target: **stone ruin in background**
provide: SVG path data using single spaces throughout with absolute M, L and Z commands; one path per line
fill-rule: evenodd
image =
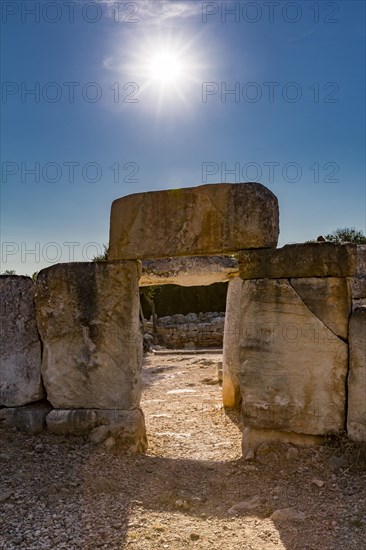
M 59 434 L 90 434 L 94 441 L 108 440 L 110 448 L 143 452 L 147 445 L 143 412 L 140 408 L 142 351 L 142 337 L 139 324 L 139 286 L 157 284 L 200 285 L 229 280 L 224 332 L 222 403 L 227 407 L 241 407 L 244 421 L 243 454 L 264 440 L 278 440 L 301 444 L 317 443 L 325 434 L 346 432 L 351 440 L 366 441 L 366 307 L 366 247 L 352 244 L 316 243 L 290 245 L 277 249 L 279 218 L 277 199 L 266 187 L 255 183 L 206 185 L 194 188 L 135 194 L 114 201 L 111 212 L 109 258 L 107 262 L 58 264 L 42 270 L 35 283 L 27 276 L 0 276 L 1 305 L 0 418 L 9 424 L 33 433 L 46 429 Z

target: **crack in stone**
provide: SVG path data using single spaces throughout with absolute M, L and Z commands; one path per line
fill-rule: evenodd
M 312 315 L 313 315 L 321 322 L 323 326 L 329 330 L 336 338 L 340 340 L 344 343 L 348 345 L 348 341 L 344 338 L 337 334 L 321 319 L 311 309 L 306 303 L 302 297 L 299 293 L 294 287 L 291 282 L 291 279 L 287 279 L 289 284 L 301 301 Z

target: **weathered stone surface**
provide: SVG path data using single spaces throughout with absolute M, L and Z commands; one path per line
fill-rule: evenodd
M 355 311 L 352 315 L 350 320 L 349 337 L 350 359 L 350 366 L 348 378 L 348 402 L 347 429 L 348 435 L 352 440 L 359 441 L 366 441 L 366 306 Z
M 108 429 L 108 433 L 109 439 L 113 438 L 113 450 L 128 450 L 134 452 L 143 452 L 147 449 L 147 444 L 145 424 L 143 412 L 138 408 L 130 410 L 113 410 L 91 409 L 57 410 L 53 410 L 46 418 L 48 429 L 52 432 L 61 435 L 85 435 L 90 433 L 92 437 L 97 428 L 104 426 Z
M 229 256 L 198 256 L 194 257 L 174 258 L 163 258 L 152 260 L 142 260 L 142 274 L 139 283 L 140 287 L 144 286 L 168 284 L 177 284 L 183 286 L 204 286 L 219 282 L 225 282 L 232 278 L 239 276 L 239 268 L 237 259 Z
M 255 453 L 260 445 L 274 443 L 281 443 L 295 445 L 302 447 L 317 445 L 323 444 L 325 440 L 324 436 L 304 434 L 292 432 L 284 432 L 276 430 L 247 427 L 243 429 L 242 444 L 242 451 L 244 459 L 251 452 L 254 459 Z
M 352 312 L 353 312 L 360 308 L 365 307 L 366 307 L 366 298 L 361 298 L 353 300 L 352 301 Z
M 240 306 L 243 282 L 241 278 L 235 278 L 230 281 L 228 286 L 224 332 L 223 351 L 223 373 L 222 396 L 224 406 L 230 408 L 234 408 L 238 406 L 241 400 L 239 375 L 240 369 L 239 349 L 240 323 L 242 312 Z
M 241 249 L 275 247 L 277 243 L 279 228 L 278 202 L 272 192 L 262 185 L 257 183 L 228 184 L 224 183 L 194 187 L 135 194 L 118 199 L 113 202 L 111 211 L 109 259 L 136 259 L 199 255 L 210 255 L 231 253 Z
M 157 337 L 159 345 L 173 349 L 222 348 L 225 317 L 223 312 L 208 312 L 204 313 L 200 312 L 199 315 L 190 313 L 186 315 L 181 314 L 177 314 L 170 316 L 161 317 L 157 319 L 156 334 L 154 332 L 154 327 L 152 322 L 145 322 L 145 330 L 150 333 L 152 340 Z
M 350 285 L 352 297 L 354 299 L 359 299 L 366 298 L 366 273 L 364 276 L 354 277 L 348 279 Z
M 342 430 L 345 419 L 345 385 L 348 357 L 348 346 L 331 332 L 307 307 L 287 280 L 258 280 L 244 282 L 242 289 L 240 335 L 240 382 L 243 404 L 244 425 L 260 428 L 268 428 L 305 434 L 325 434 Z
M 126 409 L 138 407 L 140 398 L 140 375 L 142 352 L 142 338 L 139 328 L 139 305 L 138 282 L 139 274 L 137 262 L 127 262 L 73 263 L 56 265 L 41 271 L 37 278 L 36 298 L 37 320 L 44 347 L 42 373 L 48 399 L 55 408 L 91 408 Z
M 2 420 L 8 425 L 30 434 L 36 434 L 42 432 L 46 427 L 46 417 L 52 409 L 49 403 L 45 402 L 41 402 L 23 406 L 0 409 L 0 420 Z
M 356 277 L 348 278 L 352 299 L 352 312 L 359 308 L 366 306 L 366 273 Z
M 348 339 L 348 332 L 349 318 L 351 311 L 351 298 L 350 289 L 346 278 L 323 277 L 321 278 L 315 277 L 313 278 L 295 278 L 290 280 L 290 284 L 298 294 L 310 311 L 336 335 L 344 339 Z
M 30 277 L 20 276 L 4 276 L 0 277 L 0 298 L 1 302 L 0 315 L 1 346 L 0 357 L 0 405 L 11 407 L 21 406 L 42 399 L 44 395 L 44 390 L 41 379 L 41 344 L 37 329 L 34 304 L 34 283 Z
M 269 250 L 244 250 L 238 254 L 240 275 L 244 279 L 282 278 L 334 277 L 351 277 L 365 275 L 366 271 L 366 245 L 342 244 L 326 242 L 308 243 L 287 245 L 282 248 Z

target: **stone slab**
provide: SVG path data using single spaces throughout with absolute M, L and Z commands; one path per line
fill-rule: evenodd
M 224 330 L 223 351 L 223 373 L 222 396 L 224 406 L 230 408 L 236 408 L 239 404 L 241 399 L 239 374 L 240 370 L 239 345 L 241 313 L 240 304 L 243 282 L 240 278 L 235 278 L 230 281 L 228 287 L 226 305 L 226 310 Z
M 331 277 L 360 277 L 366 275 L 366 245 L 342 244 L 326 242 L 307 243 L 287 245 L 279 249 L 257 250 L 244 250 L 238 254 L 240 275 L 242 279 L 286 278 Z
M 52 408 L 49 403 L 45 403 L 41 402 L 23 406 L 0 409 L 0 420 L 4 420 L 5 424 L 11 427 L 16 428 L 26 433 L 34 435 L 40 433 L 46 429 L 46 417 L 51 412 Z
M 258 448 L 261 444 L 281 443 L 294 445 L 302 447 L 320 445 L 325 442 L 324 436 L 304 434 L 301 434 L 293 432 L 283 432 L 276 430 L 266 429 L 262 429 L 246 427 L 243 431 L 242 442 L 242 453 L 244 458 L 251 452 L 255 453 Z
M 112 410 L 90 409 L 58 410 L 53 410 L 46 418 L 48 429 L 52 432 L 59 435 L 85 435 L 90 434 L 103 426 L 107 427 L 103 438 L 108 438 L 111 450 L 128 450 L 134 452 L 144 452 L 147 448 L 147 444 L 145 424 L 143 412 L 138 408 L 131 410 Z
M 41 271 L 37 277 L 36 304 L 38 325 L 44 346 L 42 373 L 48 399 L 54 407 L 70 409 L 79 408 L 128 409 L 139 406 L 141 390 L 142 337 L 139 327 L 139 300 L 138 281 L 140 273 L 137 262 L 119 262 L 79 263 L 59 264 Z
M 270 280 L 244 281 L 240 305 L 241 312 L 240 333 L 240 384 L 242 396 L 242 410 L 246 426 L 317 435 L 340 432 L 344 429 L 346 400 L 345 389 L 348 361 L 348 346 L 323 324 L 306 306 L 287 280 Z
M 348 377 L 348 401 L 347 430 L 349 438 L 356 441 L 366 441 L 366 306 L 356 310 L 352 315 L 350 321 L 349 348 L 350 346 L 350 367 Z
M 163 258 L 152 260 L 142 260 L 142 274 L 139 283 L 140 287 L 146 286 L 168 284 L 174 284 L 182 286 L 205 286 L 220 282 L 225 282 L 239 275 L 239 268 L 237 259 L 229 256 L 192 256 L 194 257 L 167 258 Z
M 0 357 L 0 406 L 15 407 L 38 401 L 43 398 L 45 394 L 41 378 L 41 343 L 37 329 L 34 302 L 34 283 L 30 277 L 22 276 L 13 276 L 1 275 L 0 280 L 0 298 L 1 302 L 0 315 L 0 332 L 1 336 Z
M 148 192 L 130 195 L 116 200 L 112 203 L 110 225 L 109 259 L 143 259 L 182 256 L 228 254 L 241 249 L 276 247 L 278 238 L 279 225 L 278 201 L 270 190 L 258 183 L 245 183 L 233 184 L 221 183 L 188 188 Z

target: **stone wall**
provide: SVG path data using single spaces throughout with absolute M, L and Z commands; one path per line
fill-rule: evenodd
M 7 405 L 0 412 L 0 418 L 10 425 L 35 433 L 47 427 L 51 432 L 66 434 L 88 434 L 99 442 L 107 440 L 110 449 L 127 448 L 134 451 L 143 451 L 147 448 L 143 413 L 140 409 L 142 349 L 142 337 L 139 326 L 139 297 L 138 284 L 140 269 L 138 262 L 129 261 L 57 264 L 38 273 L 36 285 L 29 277 L 0 277 L 2 298 L 6 307 L 2 308 L 1 328 L 2 342 L 2 357 L 0 375 L 2 405 Z M 36 404 L 43 396 L 48 399 Z M 41 341 L 43 350 L 41 357 Z
M 176 349 L 222 348 L 223 340 L 225 317 L 225 312 L 208 312 L 206 313 L 190 313 L 186 315 L 179 314 L 158 318 L 157 323 L 157 334 L 158 344 L 167 348 Z M 153 335 L 153 323 L 149 322 L 145 324 L 145 329 L 151 335 Z
M 0 317 L 1 342 L 0 351 L 0 406 L 13 407 L 21 406 L 32 402 L 41 400 L 45 395 L 41 377 L 41 341 L 39 336 L 35 317 L 34 294 L 34 283 L 30 277 L 1 275 L 0 280 L 0 296 L 1 300 Z
M 133 195 L 114 201 L 111 214 L 110 262 L 60 264 L 41 271 L 35 285 L 29 277 L 0 276 L 1 315 L 0 420 L 36 434 L 45 427 L 58 434 L 87 434 L 96 442 L 106 442 L 107 448 L 144 451 L 146 447 L 144 417 L 140 408 L 142 340 L 139 324 L 139 284 L 178 282 L 188 285 L 205 281 L 230 280 L 224 331 L 223 399 L 226 406 L 241 406 L 245 427 L 243 439 L 243 455 L 259 442 L 271 438 L 311 444 L 326 434 L 347 431 L 350 439 L 366 441 L 366 363 L 365 359 L 366 321 L 366 247 L 352 244 L 312 243 L 275 248 L 278 236 L 278 206 L 276 197 L 261 184 L 221 184 Z M 158 322 L 158 333 L 167 345 L 176 347 L 221 345 L 223 317 L 214 313 L 213 318 L 178 316 Z M 181 260 L 145 262 L 143 278 L 140 260 L 158 257 L 227 254 L 238 251 L 239 275 L 236 260 L 216 258 L 205 267 L 205 260 L 191 260 L 190 266 L 183 268 Z
M 366 323 L 365 246 L 315 244 L 279 248 L 278 256 L 272 251 L 243 251 L 240 255 L 240 276 L 230 280 L 226 316 L 215 312 L 209 315 L 179 315 L 158 319 L 159 341 L 169 347 L 219 347 L 224 324 L 223 399 L 225 406 L 237 406 L 240 400 L 245 427 L 243 443 L 244 455 L 249 447 L 269 438 L 312 443 L 325 434 L 346 431 L 350 438 L 357 441 L 366 441 L 366 366 L 365 357 Z M 107 441 L 110 447 L 143 451 L 146 447 L 144 420 L 140 405 L 141 334 L 138 319 L 140 266 L 135 260 L 96 263 L 62 264 L 41 271 L 35 285 L 29 277 L 0 276 L 0 287 L 2 303 L 1 316 L 0 419 L 11 425 L 36 434 L 47 426 L 54 433 L 89 434 L 94 441 Z M 259 255 L 267 277 L 260 278 L 257 263 Z M 296 262 L 295 277 L 289 277 L 291 262 Z
M 236 289 L 229 285 L 224 344 L 224 371 L 223 400 L 228 407 L 237 405 L 236 395 L 240 392 L 242 413 L 246 428 L 243 441 L 243 453 L 248 451 L 248 441 L 252 445 L 273 433 L 288 440 L 299 441 L 300 436 L 305 441 L 331 433 L 339 433 L 347 429 L 349 438 L 366 441 L 365 342 L 365 308 L 360 309 L 366 298 L 366 247 L 349 244 L 315 243 L 289 246 L 276 250 L 249 250 L 239 253 L 239 266 L 242 283 L 236 283 Z M 229 317 L 229 309 L 235 309 L 235 303 L 241 312 Z

